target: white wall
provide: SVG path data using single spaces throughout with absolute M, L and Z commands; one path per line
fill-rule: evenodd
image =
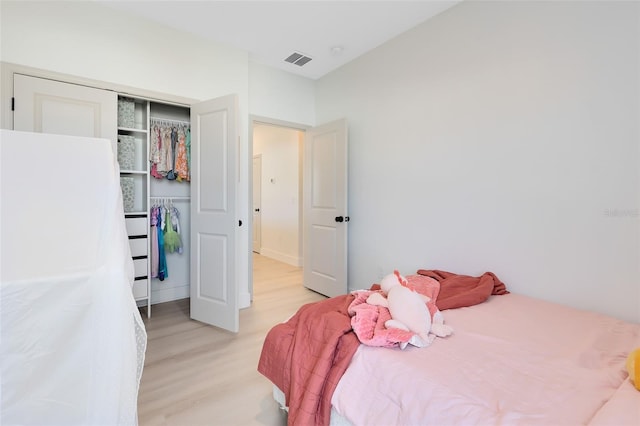
M 607 313 L 625 319 L 640 322 L 640 186 L 639 182 L 640 114 L 640 2 L 464 2 L 317 81 L 317 123 L 347 116 L 350 126 L 349 223 L 349 288 L 364 288 L 395 268 L 409 275 L 419 268 L 440 269 L 474 276 L 492 270 L 515 292 Z
M 249 66 L 249 109 L 251 114 L 264 117 L 275 118 L 297 124 L 311 126 L 315 124 L 315 81 L 250 61 Z
M 262 163 L 261 190 L 261 254 L 295 266 L 302 266 L 299 237 L 300 216 L 299 218 L 300 204 L 299 194 L 300 188 L 300 180 L 299 157 L 302 137 L 302 132 L 297 130 L 269 125 L 255 125 L 253 135 L 253 141 L 254 155 L 261 155 Z
M 133 87 L 202 100 L 233 93 L 239 93 L 241 107 L 246 113 L 248 106 L 248 53 L 241 50 L 225 47 L 185 33 L 166 28 L 152 22 L 128 16 L 116 10 L 89 2 L 38 1 L 1 1 L 2 37 L 0 54 L 3 61 L 109 82 L 128 85 Z

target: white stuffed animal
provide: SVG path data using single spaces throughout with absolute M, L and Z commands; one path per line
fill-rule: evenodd
M 453 333 L 452 327 L 444 325 L 444 319 L 439 311 L 435 312 L 433 320 L 427 304 L 430 298 L 406 287 L 409 281 L 397 271 L 384 277 L 380 284 L 382 290 L 386 295 L 386 299 L 381 293 L 374 293 L 369 296 L 367 303 L 380 306 L 384 306 L 388 308 L 392 319 L 384 323 L 387 328 L 397 328 L 416 333 L 416 338 L 409 343 L 421 347 L 426 346 L 433 340 L 433 336 L 429 337 L 430 332 L 439 337 L 445 337 Z

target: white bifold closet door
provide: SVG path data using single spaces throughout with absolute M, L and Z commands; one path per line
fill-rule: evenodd
M 237 256 L 249 254 L 238 252 L 238 232 L 237 197 L 239 154 L 238 150 L 239 140 L 237 122 L 238 99 L 235 94 L 193 105 L 191 109 L 191 243 L 190 304 L 191 318 L 235 332 L 239 331 L 239 318 Z
M 14 96 L 15 100 L 14 123 L 14 130 L 76 136 L 106 138 L 112 142 L 113 153 L 116 153 L 117 129 L 117 96 L 115 92 L 47 79 L 15 74 L 14 79 Z

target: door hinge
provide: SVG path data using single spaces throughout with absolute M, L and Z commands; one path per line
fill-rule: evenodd
M 15 111 L 15 97 L 12 97 L 11 100 L 11 111 Z

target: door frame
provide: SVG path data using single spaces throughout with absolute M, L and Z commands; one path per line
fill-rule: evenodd
M 249 117 L 248 146 L 247 160 L 248 164 L 252 164 L 253 158 L 253 142 L 254 124 L 264 124 L 301 131 L 305 136 L 307 131 L 314 127 L 309 125 L 281 120 L 268 117 L 250 114 Z M 248 284 L 251 302 L 253 302 L 254 293 L 253 288 L 253 263 L 252 236 L 249 235 L 250 241 L 249 242 L 250 250 L 248 262 Z M 248 197 L 250 201 L 247 215 L 249 222 L 249 230 L 253 229 L 253 213 L 252 209 L 253 191 L 253 167 L 249 167 L 249 174 L 248 181 L 250 184 L 248 190 Z M 299 178 L 302 182 L 304 145 L 304 137 L 299 152 Z M 302 258 L 305 254 L 302 250 L 303 223 L 300 219 L 298 229 L 298 237 L 300 250 L 302 251 Z M 302 220 L 302 198 L 299 196 L 299 216 Z M 299 189 L 301 195 L 302 186 Z
M 255 205 L 255 197 L 256 193 L 254 190 L 256 180 L 254 179 L 255 175 L 256 165 L 256 161 L 258 161 L 261 177 L 262 175 L 261 171 L 262 169 L 262 154 L 258 154 L 253 156 L 252 171 L 252 180 L 251 191 L 252 197 L 251 202 L 253 203 L 252 208 L 252 220 L 256 216 Z M 257 253 L 256 251 L 255 242 L 255 238 L 253 239 L 252 244 L 252 252 L 260 254 L 261 248 L 261 223 L 259 223 L 260 228 L 258 232 L 258 243 L 259 245 Z M 258 194 L 260 200 L 258 209 L 262 209 L 261 196 L 261 183 L 260 186 L 260 194 Z M 254 233 L 255 221 L 249 223 L 252 226 L 251 231 Z M 260 181 L 260 179 L 257 180 Z

